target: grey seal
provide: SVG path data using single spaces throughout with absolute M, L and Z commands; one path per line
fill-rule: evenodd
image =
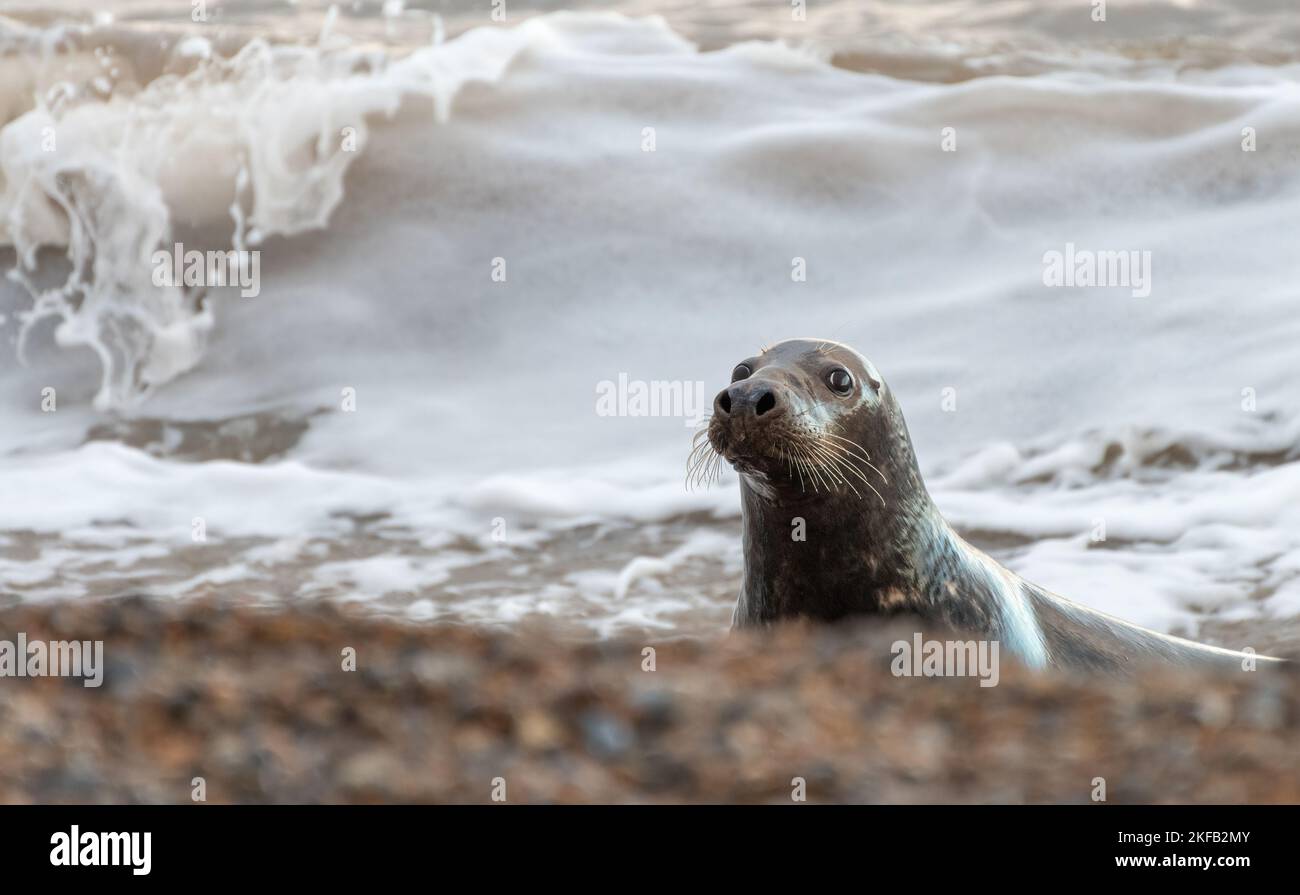
M 743 528 L 744 575 L 732 627 L 745 628 L 798 617 L 827 622 L 863 615 L 911 613 L 929 621 L 996 640 L 1030 666 L 1126 672 L 1148 661 L 1242 669 L 1281 660 L 1206 645 L 1153 631 L 1059 596 L 1023 579 L 962 539 L 941 515 L 924 484 L 900 406 L 872 362 L 848 346 L 831 340 L 793 339 L 772 346 L 736 365 L 730 385 L 716 396 L 709 424 L 698 434 L 687 477 L 697 481 L 715 476 L 724 460 L 739 473 Z M 797 525 L 805 527 L 802 541 L 791 534 Z

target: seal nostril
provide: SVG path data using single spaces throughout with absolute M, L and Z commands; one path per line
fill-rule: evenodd
M 760 416 L 775 408 L 775 398 L 773 392 L 769 391 L 763 394 L 759 399 L 755 407 L 756 415 Z
M 724 391 L 718 398 L 718 404 L 721 410 L 725 414 L 729 414 L 731 410 L 731 398 L 728 392 Z

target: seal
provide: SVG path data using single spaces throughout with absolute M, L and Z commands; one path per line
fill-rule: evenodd
M 1281 660 L 1218 648 L 1155 632 L 1063 598 L 1019 577 L 962 539 L 943 518 L 925 487 L 900 407 L 873 363 L 845 344 L 827 340 L 794 339 L 770 347 L 734 367 L 731 384 L 716 396 L 708 426 L 700 431 L 688 465 L 688 483 L 715 480 L 725 460 L 739 473 L 743 527 L 744 576 L 732 623 L 736 629 L 799 617 L 831 623 L 852 616 L 907 613 L 999 642 L 1029 665 L 1124 673 L 1150 661 L 1241 668 Z

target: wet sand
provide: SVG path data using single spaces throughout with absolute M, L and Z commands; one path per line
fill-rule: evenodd
M 1105 778 L 1107 802 L 1300 803 L 1300 678 L 1293 671 L 1214 676 L 1158 671 L 1119 681 L 1030 673 L 1003 657 L 998 686 L 981 688 L 975 678 L 902 678 L 889 673 L 890 644 L 917 630 L 909 621 L 829 628 L 792 626 L 761 634 L 683 640 L 575 642 L 538 627 L 503 632 L 450 625 L 419 625 L 352 614 L 326 604 L 298 604 L 275 611 L 208 602 L 166 603 L 130 599 L 16 607 L 0 610 L 0 638 L 104 640 L 105 682 L 96 690 L 75 679 L 0 678 L 0 802 L 190 803 L 194 778 L 204 777 L 207 802 L 492 802 L 495 793 L 508 803 L 737 802 L 789 803 L 801 777 L 808 803 L 1092 803 L 1095 777 Z M 356 671 L 343 670 L 343 650 L 356 650 Z

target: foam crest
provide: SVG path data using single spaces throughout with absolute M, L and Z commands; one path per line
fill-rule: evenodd
M 9 275 L 32 295 L 33 307 L 21 313 L 20 351 L 34 327 L 47 318 L 58 319 L 57 344 L 92 348 L 101 362 L 102 382 L 94 403 L 100 409 L 126 407 L 199 363 L 214 319 L 203 288 L 156 283 L 154 252 L 168 248 L 180 229 L 197 236 L 205 249 L 253 250 L 269 238 L 324 228 L 343 197 L 345 173 L 367 144 L 371 119 L 392 114 L 409 94 L 428 96 L 439 120 L 445 120 L 456 92 L 470 80 L 494 80 L 539 26 L 513 32 L 491 29 L 466 35 L 453 45 L 426 47 L 391 65 L 388 57 L 323 38 L 317 46 L 277 45 L 254 39 L 228 59 L 212 55 L 210 46 L 181 41 L 174 52 L 198 63 L 186 75 L 163 74 L 140 89 L 111 89 L 98 77 L 88 82 L 60 81 L 0 131 L 0 241 L 15 248 L 19 263 Z M 46 255 L 54 248 L 66 253 L 65 278 L 58 282 Z

